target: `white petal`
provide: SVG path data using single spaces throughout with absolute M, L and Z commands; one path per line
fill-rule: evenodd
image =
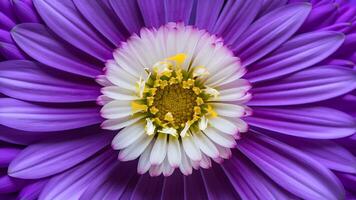
M 101 112 L 102 117 L 109 119 L 121 118 L 129 116 L 132 114 L 132 110 L 131 105 L 130 106 L 131 101 L 123 101 L 115 100 L 108 103 L 102 107 Z
M 180 144 L 178 138 L 177 138 L 173 136 L 169 136 L 168 151 L 167 153 L 169 164 L 174 168 L 178 167 L 181 161 L 181 153 Z
M 231 135 L 233 135 L 237 134 L 239 129 L 237 125 L 233 122 L 223 117 L 214 117 L 209 120 L 209 124 L 213 127 L 219 130 L 224 133 Z
M 143 137 L 144 137 L 144 125 L 141 123 L 139 122 L 127 127 L 126 127 L 117 134 L 112 141 L 112 147 L 117 150 L 125 148 Z
M 231 149 L 230 148 L 226 148 L 219 145 L 216 145 L 217 148 L 219 152 L 219 156 L 224 159 L 229 159 L 232 155 Z
M 216 144 L 220 145 L 224 147 L 231 148 L 235 147 L 236 143 L 235 139 L 233 136 L 223 133 L 219 131 L 214 128 L 210 127 L 211 128 L 208 128 L 204 131 L 203 131 L 205 135 L 209 137 L 209 139 L 216 143 Z
M 190 175 L 192 172 L 192 167 L 188 158 L 184 152 L 182 150 L 181 153 L 181 163 L 179 167 L 180 171 L 185 175 Z
M 210 157 L 214 158 L 218 157 L 218 151 L 214 144 L 202 133 L 196 132 L 194 133 L 193 134 L 193 138 L 195 143 L 203 153 Z
M 211 160 L 208 156 L 204 155 L 203 155 L 202 159 L 199 163 L 199 166 L 205 169 L 207 169 L 211 167 L 212 165 Z
M 218 97 L 209 99 L 209 101 L 234 101 L 239 99 L 246 95 L 246 91 L 249 89 L 238 87 L 240 88 L 233 88 L 222 90 L 220 90 L 220 95 Z
M 114 84 L 125 89 L 131 90 L 132 91 L 136 91 L 136 84 L 137 78 L 132 76 L 120 67 L 117 65 L 115 61 L 111 60 L 106 63 L 106 76 L 109 81 Z
M 194 161 L 200 161 L 202 158 L 201 152 L 197 146 L 195 144 L 192 136 L 188 136 L 190 137 L 186 137 L 182 138 L 182 143 L 184 151 L 181 151 L 186 153 L 188 157 Z
M 131 125 L 135 123 L 144 117 L 145 116 L 139 116 L 132 118 L 132 116 L 128 116 L 130 117 L 126 117 L 115 119 L 109 119 L 104 121 L 101 125 L 101 126 L 103 129 L 112 130 L 118 130 L 127 126 Z
M 133 160 L 139 157 L 144 151 L 148 145 L 149 145 L 153 138 L 153 136 L 149 136 L 144 134 L 144 137 L 141 139 L 135 142 L 119 152 L 119 160 L 122 161 L 128 161 Z
M 151 167 L 150 158 L 151 151 L 153 146 L 153 142 L 151 142 L 144 151 L 141 155 L 138 162 L 137 171 L 139 174 L 143 174 L 147 172 L 150 168 Z
M 100 75 L 98 76 L 97 76 L 95 80 L 99 85 L 104 86 L 112 86 L 113 84 L 109 81 L 105 75 Z
M 136 100 L 140 98 L 132 91 L 127 90 L 119 87 L 117 86 L 109 86 L 101 89 L 101 92 L 105 95 L 113 99 L 120 100 Z
M 240 117 L 245 116 L 245 107 L 240 105 L 233 104 L 221 103 L 212 103 L 213 106 L 215 110 L 218 114 L 219 116 L 236 117 Z
M 97 99 L 97 101 L 96 99 L 97 104 L 102 106 L 112 101 L 113 101 L 113 99 L 104 95 L 100 95 Z
M 162 164 L 156 165 L 152 165 L 149 170 L 149 172 L 150 176 L 155 177 L 155 176 L 159 176 L 163 171 L 163 162 Z
M 154 165 L 158 165 L 162 163 L 166 156 L 167 150 L 167 134 L 158 134 L 158 135 L 154 144 L 153 148 L 151 152 L 150 159 L 151 164 Z
M 175 168 L 170 165 L 167 159 L 168 158 L 166 158 L 163 163 L 162 166 L 163 164 L 163 175 L 165 176 L 169 176 L 173 174 Z

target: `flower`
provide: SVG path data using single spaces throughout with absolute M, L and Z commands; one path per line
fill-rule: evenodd
M 355 4 L 345 0 L 275 1 L 134 0 L 130 1 L 105 0 L 93 1 L 71 0 L 60 1 L 40 0 L 3 0 L 0 4 L 0 114 L 0 199 L 143 199 L 336 199 L 355 198 L 356 174 L 355 143 L 356 123 L 355 100 L 356 76 L 354 64 L 356 60 L 355 43 Z

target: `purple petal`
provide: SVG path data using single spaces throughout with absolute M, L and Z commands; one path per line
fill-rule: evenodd
M 319 107 L 306 108 L 302 107 L 288 108 L 277 108 L 255 107 L 254 109 L 253 116 L 246 118 L 247 122 L 251 125 L 257 127 L 285 134 L 299 137 L 321 139 L 332 139 L 346 137 L 352 135 L 356 130 L 356 122 L 352 117 L 340 111 L 331 108 Z
M 292 199 L 292 195 L 282 189 L 271 180 L 263 174 L 263 173 L 240 154 L 236 154 L 222 164 L 225 173 L 235 189 L 243 200 L 249 200 L 270 199 Z
M 0 92 L 14 98 L 31 101 L 46 102 L 72 102 L 95 101 L 100 94 L 100 88 L 93 83 L 86 81 L 78 81 L 78 77 L 70 76 L 66 74 L 60 73 L 58 71 L 49 69 L 42 65 L 31 61 L 21 60 L 15 60 L 13 61 L 5 61 L 0 63 L 1 74 L 0 75 Z
M 88 161 L 85 163 L 80 165 L 50 179 L 48 183 L 43 190 L 40 195 L 39 199 L 79 199 L 80 197 L 90 185 L 94 179 L 101 178 L 104 174 L 102 172 L 106 170 L 111 168 L 116 162 L 116 157 L 113 152 L 109 150 Z
M 191 13 L 193 8 L 194 2 L 195 1 L 189 0 L 166 0 L 164 1 L 166 17 L 166 22 L 183 22 L 186 24 L 190 23 L 189 22 Z
M 15 129 L 10 128 L 5 126 L 0 125 L 0 140 L 3 141 L 10 143 L 15 144 L 25 145 L 30 144 L 36 141 L 40 140 L 49 136 L 52 137 L 52 135 L 50 135 L 47 133 L 38 133 L 22 131 Z
M 133 194 L 130 199 L 139 200 L 153 200 L 160 199 L 162 192 L 163 182 L 163 178 L 162 176 L 158 177 L 152 177 L 147 174 L 141 176 L 133 192 Z
M 48 180 L 41 180 L 34 183 L 28 185 L 22 189 L 18 196 L 18 199 L 25 200 L 37 200 L 39 196 L 42 191 L 42 190 L 45 186 L 47 184 Z
M 355 188 L 356 182 L 356 176 L 353 174 L 341 173 L 337 173 L 337 175 L 344 184 L 345 188 L 346 188 L 351 191 L 356 192 L 356 186 Z
M 294 72 L 311 66 L 323 60 L 336 51 L 344 41 L 344 35 L 337 32 L 331 32 L 321 31 L 319 32 L 302 34 L 288 41 L 271 54 L 266 58 L 256 63 L 249 67 L 249 71 L 246 77 L 249 81 L 254 82 L 262 81 L 268 79 L 274 78 Z
M 24 149 L 11 163 L 8 170 L 9 176 L 27 179 L 36 179 L 50 176 L 64 171 L 72 167 L 93 155 L 109 144 L 112 138 L 110 134 L 103 134 L 102 132 L 100 136 L 96 134 L 85 137 L 82 136 L 78 137 L 63 138 L 54 140 L 42 141 L 39 143 L 33 144 Z
M 299 141 L 294 139 L 289 142 L 289 143 L 299 149 L 303 149 L 303 152 L 314 158 L 317 161 L 330 169 L 342 172 L 351 173 L 356 173 L 356 158 L 347 149 L 336 143 L 332 141 L 324 140 L 316 140 L 318 141 L 310 140 L 303 140 Z
M 103 172 L 105 175 L 99 178 L 95 178 L 93 181 L 80 198 L 80 200 L 85 200 L 89 199 L 96 200 L 109 199 L 107 200 L 114 199 L 120 199 L 120 198 L 124 192 L 128 185 L 130 180 L 137 175 L 136 168 L 136 163 L 129 162 L 125 163 L 121 163 L 119 164 L 111 170 L 107 169 Z
M 253 97 L 251 101 L 247 104 L 255 106 L 261 106 L 292 105 L 309 103 L 321 101 L 336 97 L 348 93 L 356 88 L 356 72 L 351 69 L 337 66 L 321 66 L 310 69 L 301 71 L 284 78 L 261 85 L 255 85 L 254 89 L 252 89 Z
M 80 14 L 76 9 L 73 2 L 70 0 L 53 1 L 43 0 L 33 0 L 35 7 L 42 18 L 50 29 L 54 31 L 57 35 L 65 40 L 74 46 L 95 57 L 103 61 L 105 61 L 112 57 L 113 49 L 107 45 L 100 35 L 93 30 L 88 23 L 84 20 Z
M 89 58 L 78 50 L 66 44 L 58 38 L 51 34 L 48 29 L 44 26 L 39 24 L 29 23 L 27 24 L 21 24 L 16 26 L 12 31 L 12 35 L 17 44 L 29 55 L 35 59 L 47 65 L 55 68 L 60 70 L 84 76 L 93 78 L 102 73 L 101 69 L 98 66 L 100 65 L 90 64 L 96 62 L 89 62 L 94 59 L 86 59 Z
M 288 1 L 289 0 L 263 0 L 263 6 L 260 12 L 259 13 L 260 16 L 262 16 L 269 12 L 270 12 L 280 7 L 285 5 Z
M 22 150 L 18 148 L 8 147 L 0 147 L 0 167 L 3 168 L 7 168 L 10 163 L 21 151 Z
M 206 199 L 208 199 L 207 193 L 200 171 L 195 171 L 190 175 L 188 176 L 184 176 L 185 192 L 185 196 L 187 200 Z
M 25 59 L 25 57 L 23 53 L 14 45 L 10 43 L 0 42 L 0 54 L 8 60 L 18 60 Z
M 142 19 L 141 13 L 136 0 L 129 0 L 131 1 L 123 0 L 110 0 L 110 3 L 117 16 L 119 17 L 121 21 L 129 32 L 132 33 L 139 33 L 140 29 L 144 26 L 143 17 Z
M 0 29 L 3 29 L 9 31 L 16 25 L 15 23 L 9 16 L 5 15 L 5 13 L 0 12 Z
M 164 184 L 163 193 L 161 198 L 164 199 L 175 200 L 179 200 L 184 199 L 184 177 L 181 173 L 176 171 L 174 174 L 168 177 L 165 177 Z
M 316 161 L 300 151 L 299 150 L 277 141 L 262 135 L 254 136 L 249 138 L 239 140 L 238 147 L 243 153 L 269 177 L 282 187 L 301 198 L 306 199 L 344 199 L 344 190 L 342 185 L 332 172 Z
M 146 27 L 153 27 L 157 28 L 165 24 L 165 11 L 164 4 L 163 0 L 137 0 L 138 4 L 142 14 Z
M 0 194 L 4 193 L 8 193 L 15 192 L 21 189 L 22 186 L 24 182 L 23 180 L 18 180 L 20 179 L 13 178 L 7 175 L 3 175 L 5 176 L 0 176 Z
M 39 18 L 39 17 L 34 9 L 33 4 L 32 6 L 32 1 L 29 3 L 23 2 L 25 1 L 16 0 L 14 1 L 13 2 L 13 8 L 17 18 L 23 23 L 30 22 L 36 23 L 40 23 L 41 22 Z
M 196 26 L 201 29 L 205 29 L 209 31 L 210 32 L 212 32 L 214 26 L 224 5 L 224 0 L 208 0 L 210 1 L 204 0 L 197 0 L 196 16 L 195 23 Z
M 102 34 L 115 45 L 117 46 L 125 39 L 125 35 L 126 31 L 123 27 L 121 23 L 117 18 L 115 14 L 107 4 L 103 1 L 90 0 L 88 1 L 78 0 L 74 0 L 75 5 L 84 17 Z
M 31 103 L 26 102 L 18 100 L 6 98 L 0 98 L 0 105 L 6 105 L 1 107 L 0 108 L 0 124 L 16 129 L 27 131 L 38 132 L 44 132 L 68 130 L 87 126 L 95 124 L 101 123 L 102 119 L 99 114 L 100 112 L 98 108 L 94 107 L 84 107 L 78 108 L 66 107 L 58 105 L 43 105 Z
M 277 9 L 271 12 L 259 19 L 250 26 L 239 38 L 236 42 L 237 46 L 232 47 L 236 55 L 240 57 L 242 61 L 244 66 L 246 66 L 254 62 L 270 52 L 286 41 L 290 37 L 295 33 L 302 24 L 308 15 L 311 9 L 310 4 L 306 3 L 296 3 L 294 4 L 290 4 Z
M 224 7 L 218 19 L 215 24 L 213 33 L 217 34 L 223 38 L 226 45 L 237 46 L 237 40 L 241 34 L 245 32 L 245 31 L 256 17 L 258 12 L 262 6 L 262 0 L 249 1 L 251 0 L 241 0 L 239 1 L 228 1 Z
M 0 42 L 9 43 L 13 43 L 13 41 L 11 37 L 11 34 L 7 31 L 5 30 L 1 30 L 0 28 Z
M 200 170 L 208 196 L 208 199 L 239 199 L 239 197 L 237 193 L 233 187 L 224 173 L 220 166 L 215 165 L 210 169 L 205 170 L 203 169 Z
M 12 19 L 16 19 L 15 18 L 13 11 L 12 2 L 14 1 L 7 0 L 3 0 L 1 1 L 0 2 L 0 11 L 7 16 Z

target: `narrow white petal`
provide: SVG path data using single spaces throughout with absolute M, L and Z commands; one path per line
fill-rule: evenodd
M 149 170 L 149 172 L 150 176 L 155 177 L 155 176 L 159 176 L 163 171 L 163 162 L 162 164 L 156 165 L 152 165 Z
M 143 137 L 144 137 L 144 127 L 143 123 L 138 122 L 134 124 L 123 129 L 116 135 L 112 141 L 112 147 L 117 150 L 125 148 Z
M 190 163 L 189 159 L 183 151 L 181 151 L 181 158 L 182 156 L 181 162 L 179 168 L 181 172 L 185 175 L 190 175 L 192 172 L 192 167 Z
M 211 98 L 210 101 L 234 101 L 239 99 L 245 96 L 247 90 L 246 88 L 242 88 L 238 87 L 240 88 L 232 88 L 218 91 L 220 92 L 220 94 L 219 96 L 215 98 Z
M 141 139 L 135 142 L 119 152 L 119 160 L 124 161 L 128 161 L 133 160 L 139 157 L 143 152 L 149 144 L 153 138 L 153 136 L 143 135 L 145 136 Z
M 212 103 L 211 105 L 213 106 L 215 110 L 218 114 L 219 116 L 234 117 L 241 117 L 245 115 L 245 107 L 240 105 L 224 103 Z
M 202 157 L 202 153 L 201 152 L 194 142 L 192 137 L 190 136 L 191 137 L 186 137 L 182 138 L 182 144 L 184 151 L 181 151 L 186 153 L 188 157 L 194 161 L 200 161 Z
M 109 119 L 121 118 L 129 116 L 132 114 L 132 109 L 130 105 L 131 101 L 123 101 L 115 100 L 108 103 L 102 107 L 101 112 L 102 117 Z
M 167 159 L 167 157 L 162 164 L 163 166 L 163 175 L 167 177 L 168 176 L 172 175 L 174 171 L 175 168 L 170 165 Z
M 203 155 L 202 159 L 199 163 L 199 166 L 205 169 L 207 169 L 211 167 L 212 165 L 211 160 L 208 156 L 204 155 Z
M 219 145 L 216 145 L 217 148 L 219 152 L 219 156 L 224 159 L 229 159 L 232 155 L 231 149 L 230 148 L 226 148 Z
M 226 118 L 222 117 L 214 117 L 216 118 L 212 118 L 209 120 L 209 124 L 213 127 L 225 133 L 230 135 L 234 135 L 238 133 L 239 128 L 238 127 L 235 123 L 231 121 Z
M 173 136 L 169 136 L 168 151 L 168 160 L 170 165 L 174 168 L 178 167 L 181 161 L 181 153 L 180 144 L 178 138 L 177 138 Z
M 103 129 L 112 130 L 118 130 L 127 126 L 131 125 L 135 123 L 144 117 L 145 116 L 137 116 L 133 118 L 130 115 L 129 117 L 125 117 L 116 119 L 112 119 L 106 120 L 101 124 L 101 126 Z
M 151 142 L 144 151 L 141 155 L 138 162 L 137 171 L 139 174 L 143 174 L 147 172 L 150 168 L 151 167 L 150 158 L 151 151 L 153 146 L 153 142 Z
M 132 76 L 120 67 L 117 65 L 115 61 L 108 61 L 106 64 L 106 76 L 109 81 L 114 84 L 118 86 L 129 90 L 134 91 L 136 90 L 136 78 Z
M 205 135 L 209 137 L 209 139 L 217 144 L 222 146 L 224 147 L 231 148 L 235 147 L 236 143 L 235 138 L 232 136 L 221 132 L 212 127 L 208 128 L 204 131 Z
M 167 134 L 158 134 L 158 135 L 154 144 L 153 148 L 151 152 L 150 159 L 151 164 L 154 165 L 158 165 L 162 163 L 166 156 L 167 150 Z
M 193 138 L 195 143 L 199 148 L 202 152 L 208 156 L 213 158 L 218 157 L 218 152 L 217 148 L 216 148 L 214 143 L 213 143 L 202 133 L 201 133 L 195 132 L 197 133 L 193 133 Z
M 135 94 L 135 92 L 124 89 L 117 86 L 109 86 L 101 89 L 101 92 L 105 95 L 113 99 L 120 100 L 136 100 L 140 98 Z

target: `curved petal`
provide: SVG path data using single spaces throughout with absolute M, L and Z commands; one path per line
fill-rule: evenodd
M 71 46 L 65 44 L 63 41 L 52 34 L 49 31 L 44 25 L 32 23 L 24 23 L 16 26 L 12 31 L 12 35 L 15 41 L 20 47 L 24 51 L 33 58 L 37 60 L 42 63 L 60 70 L 84 76 L 94 78 L 102 73 L 101 69 L 98 67 L 97 62 L 90 62 L 90 58 Z
M 79 199 L 84 192 L 90 185 L 93 179 L 101 179 L 105 174 L 101 173 L 106 170 L 110 170 L 116 162 L 114 153 L 109 150 L 102 153 L 96 157 L 90 160 L 85 163 L 80 165 L 50 179 L 48 183 L 43 190 L 40 195 L 39 200 L 52 199 Z
M 308 15 L 311 9 L 310 4 L 306 3 L 296 3 L 284 6 L 273 11 L 262 17 L 252 24 L 239 38 L 236 42 L 237 46 L 233 46 L 232 49 L 241 59 L 243 61 L 243 65 L 246 66 L 254 62 L 270 52 L 276 48 L 284 42 L 295 33 L 302 24 Z
M 209 31 L 210 32 L 212 32 L 214 26 L 224 5 L 224 0 L 208 0 L 210 1 L 202 0 L 197 0 L 196 11 L 195 26 L 196 26 L 201 29 L 205 29 Z
M 225 173 L 235 189 L 243 200 L 249 200 L 272 199 L 293 199 L 292 195 L 282 189 L 277 185 L 273 181 L 267 177 L 258 169 L 240 154 L 235 153 L 230 159 L 224 162 L 222 166 Z
M 121 162 L 111 170 L 105 169 L 103 173 L 105 174 L 103 177 L 98 179 L 96 177 L 80 198 L 80 200 L 86 200 L 90 199 L 97 200 L 105 199 L 109 200 L 114 199 L 119 199 L 125 191 L 126 187 L 128 187 L 129 183 L 137 174 L 135 170 L 135 163 Z
M 78 77 L 72 77 L 54 70 L 46 69 L 46 66 L 31 61 L 21 60 L 15 60 L 13 61 L 8 61 L 0 62 L 0 92 L 8 96 L 24 100 L 40 102 L 72 102 L 95 101 L 100 94 L 100 88 L 87 81 L 77 81 Z M 69 79 L 69 81 L 63 78 Z
M 233 187 L 224 173 L 224 172 L 219 165 L 213 165 L 212 168 L 206 170 L 202 169 L 200 169 L 201 174 L 204 184 L 207 193 L 208 199 L 239 199 L 239 196 Z
M 247 105 L 258 106 L 269 106 L 292 105 L 316 102 L 325 100 L 345 94 L 355 89 L 356 89 L 356 73 L 354 70 L 347 68 L 335 66 L 322 66 L 298 72 L 287 77 L 261 85 L 262 86 L 257 85 L 250 91 L 253 93 L 253 97 Z
M 2 56 L 8 60 L 20 60 L 25 59 L 25 55 L 20 50 L 18 47 L 10 43 L 2 42 L 0 42 L 0 53 Z
M 183 176 L 179 173 L 174 173 L 174 174 L 168 177 L 165 177 L 164 184 L 163 192 L 162 197 L 161 199 L 178 200 L 185 199 L 184 190 L 185 192 L 184 181 L 184 176 Z
M 131 1 L 123 0 L 110 0 L 110 3 L 117 16 L 118 16 L 123 24 L 130 33 L 139 33 L 140 29 L 144 26 L 144 22 L 140 12 L 138 4 L 136 0 L 129 0 Z
M 137 0 L 139 8 L 140 8 L 146 27 L 153 27 L 157 28 L 164 24 L 165 24 L 165 19 L 166 19 L 165 15 L 164 4 L 163 0 Z
M 82 136 L 65 138 L 43 141 L 29 146 L 20 153 L 11 163 L 8 170 L 9 175 L 19 178 L 28 179 L 36 179 L 50 176 L 66 170 L 72 167 L 93 155 L 109 144 L 112 138 L 111 134 L 105 134 L 101 133 L 100 135 L 95 134 L 90 136 L 84 137 Z
M 47 183 L 49 181 L 47 179 L 43 180 L 39 180 L 41 181 L 35 180 L 37 181 L 24 187 L 21 191 L 18 196 L 18 199 L 25 200 L 37 200 L 40 194 Z
M 100 123 L 102 120 L 99 109 L 87 107 L 81 108 L 61 107 L 63 108 L 59 109 L 60 105 L 43 105 L 31 103 L 26 102 L 14 99 L 4 98 L 0 98 L 0 105 L 2 105 L 0 108 L 0 124 L 16 129 L 35 132 L 45 132 L 66 130 L 78 128 Z
M 162 176 L 156 177 L 152 177 L 147 174 L 141 176 L 136 186 L 130 199 L 141 200 L 150 200 L 161 199 L 163 183 L 163 178 Z
M 251 82 L 256 82 L 278 77 L 284 75 L 309 67 L 323 60 L 333 53 L 340 47 L 344 40 L 344 36 L 343 33 L 323 31 L 316 32 L 299 35 L 285 43 L 266 58 L 256 63 L 249 67 L 249 71 L 246 75 L 246 78 Z
M 117 46 L 126 38 L 126 33 L 127 33 L 125 29 L 115 14 L 105 1 L 89 0 L 85 1 L 81 0 L 74 0 L 75 5 L 84 17 L 102 34 L 112 43 Z
M 238 1 L 227 1 L 216 22 L 214 26 L 214 29 L 212 33 L 215 33 L 223 38 L 226 45 L 237 46 L 236 40 L 241 36 L 253 21 L 257 15 L 262 6 L 262 0 L 256 0 L 252 1 L 248 0 L 240 0 Z
M 342 185 L 335 175 L 321 164 L 300 151 L 299 150 L 282 143 L 276 140 L 261 135 L 251 136 L 251 137 L 240 140 L 238 144 L 238 149 L 242 152 L 269 177 L 282 187 L 301 198 L 306 199 L 326 199 L 335 200 L 344 198 L 345 193 Z
M 263 5 L 261 11 L 259 13 L 260 16 L 262 16 L 269 12 L 273 11 L 275 9 L 285 5 L 288 1 L 289 0 L 263 0 Z
M 27 1 L 29 2 L 17 0 L 16 1 L 12 1 L 13 5 L 13 9 L 16 16 L 22 23 L 32 22 L 35 23 L 39 23 L 41 22 L 32 4 L 32 1 Z
M 356 129 L 356 122 L 352 117 L 340 111 L 334 109 L 322 107 L 309 107 L 305 108 L 301 107 L 291 108 L 277 108 L 255 107 L 253 116 L 246 118 L 246 121 L 252 126 L 274 131 L 285 134 L 299 137 L 321 139 L 332 139 L 346 137 L 352 135 Z
M 0 168 L 7 168 L 10 163 L 21 151 L 21 149 L 20 148 L 8 147 L 0 147 Z
M 42 18 L 50 29 L 54 31 L 57 35 L 65 40 L 74 46 L 95 57 L 103 61 L 109 60 L 112 56 L 113 49 L 107 45 L 100 35 L 93 30 L 90 26 L 82 17 L 75 7 L 74 3 L 70 0 L 53 1 L 45 0 L 33 0 L 35 7 Z
M 166 17 L 166 22 L 182 22 L 187 25 L 188 23 L 189 25 L 190 16 L 193 9 L 194 3 L 194 1 L 190 0 L 166 0 L 164 1 Z

